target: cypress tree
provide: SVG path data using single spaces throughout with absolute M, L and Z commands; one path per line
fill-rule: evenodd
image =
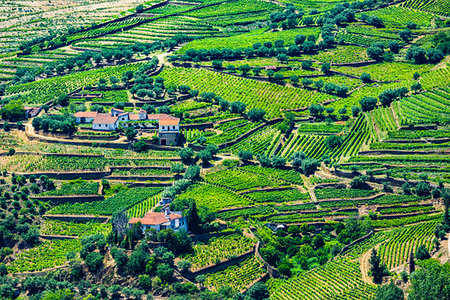
M 409 265 L 409 272 L 410 274 L 414 272 L 415 270 L 415 264 L 414 255 L 413 251 L 410 252 Z

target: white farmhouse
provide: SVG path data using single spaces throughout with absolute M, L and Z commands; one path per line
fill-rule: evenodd
M 110 114 L 104 113 L 98 113 L 94 120 L 93 121 L 92 125 L 92 129 L 97 130 L 109 131 L 113 131 L 117 129 L 119 124 L 119 117 L 117 116 L 111 116 Z
M 150 228 L 154 228 L 158 232 L 165 229 L 171 229 L 176 232 L 182 229 L 188 231 L 187 219 L 181 215 L 181 212 L 170 212 L 169 208 L 166 208 L 164 212 L 147 212 L 143 218 L 131 218 L 129 221 L 129 227 L 140 222 L 143 232 Z

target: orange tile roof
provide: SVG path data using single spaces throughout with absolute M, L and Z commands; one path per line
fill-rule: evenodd
M 174 213 L 170 213 L 166 219 L 164 212 L 156 213 L 158 212 L 147 212 L 143 218 L 131 218 L 129 222 L 129 223 L 134 224 L 139 222 L 143 225 L 159 225 L 169 221 L 182 218 L 182 216 L 178 214 Z
M 78 112 L 74 114 L 75 117 L 80 118 L 84 117 L 87 118 L 94 118 L 96 117 L 98 113 L 94 111 L 86 111 L 84 112 Z
M 168 125 L 170 126 L 175 125 L 179 125 L 180 119 L 163 119 L 159 121 L 159 125 Z
M 139 120 L 139 115 L 137 114 L 129 114 L 130 121 L 131 120 L 135 121 Z
M 118 116 L 111 116 L 110 114 L 98 113 L 93 122 L 95 124 L 113 124 L 117 122 L 118 118 Z

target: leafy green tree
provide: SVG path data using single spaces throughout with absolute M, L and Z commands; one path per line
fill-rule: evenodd
M 96 252 L 93 252 L 86 255 L 85 262 L 87 267 L 90 272 L 95 273 L 103 266 L 103 257 L 100 253 Z
M 192 163 L 193 161 L 193 156 L 195 155 L 194 151 L 190 148 L 184 148 L 178 151 L 178 155 L 179 155 L 183 163 L 183 164 L 188 165 Z
M 331 135 L 326 138 L 325 143 L 326 147 L 332 150 L 342 145 L 343 141 L 342 137 L 340 136 L 335 135 Z
M 171 172 L 177 174 L 179 174 L 185 172 L 186 169 L 183 164 L 179 163 L 178 163 L 171 165 Z
M 386 285 L 382 285 L 378 286 L 376 293 L 376 300 L 404 300 L 404 294 L 403 290 L 398 287 L 392 282 L 390 282 L 390 283 Z
M 410 300 L 446 299 L 450 299 L 450 264 L 446 262 L 443 266 L 436 260 L 430 260 L 423 263 L 421 268 L 415 272 L 413 276 L 411 276 L 411 286 L 408 298 Z
M 253 159 L 253 152 L 249 150 L 241 150 L 238 152 L 238 156 L 241 161 L 245 162 L 250 160 Z
M 361 106 L 362 110 L 362 111 L 367 112 L 372 110 L 375 108 L 377 101 L 377 99 L 373 97 L 369 97 L 367 96 L 363 98 L 362 98 L 359 102 Z
M 324 74 L 328 74 L 331 70 L 331 66 L 330 63 L 323 63 L 321 66 L 321 70 Z
M 246 295 L 251 299 L 256 300 L 260 300 L 269 299 L 270 295 L 269 291 L 266 285 L 260 282 L 259 282 L 255 284 L 247 291 Z
M 197 153 L 197 157 L 202 161 L 203 165 L 207 165 L 209 162 L 213 157 L 212 153 L 209 150 L 205 149 L 203 150 L 202 150 Z
M 381 260 L 377 254 L 377 253 L 376 249 L 373 249 L 371 253 L 371 258 L 370 256 L 369 262 L 371 266 L 370 270 L 373 277 L 373 281 L 377 284 L 381 284 L 384 274 L 384 268 L 381 263 Z
M 263 120 L 266 113 L 265 110 L 256 108 L 253 108 L 249 110 L 247 115 L 249 119 L 255 122 Z
M 383 48 L 374 46 L 370 46 L 372 47 L 367 48 L 367 55 L 372 59 L 377 61 L 381 61 L 383 57 L 384 52 Z
M 308 158 L 309 159 L 306 159 L 302 160 L 302 170 L 304 174 L 308 176 L 313 174 L 316 171 L 319 164 L 317 160 Z
M 148 148 L 148 147 L 147 143 L 141 140 L 139 140 L 132 145 L 132 149 L 137 152 L 145 152 Z
M 241 114 L 242 113 L 245 111 L 247 105 L 246 104 L 239 101 L 235 101 L 231 103 L 230 108 L 231 113 Z
M 142 4 L 138 4 L 140 5 L 136 6 L 136 13 L 142 13 L 144 10 L 144 5 Z
M 131 141 L 136 137 L 137 133 L 137 131 L 132 127 L 128 127 L 125 132 L 125 135 L 129 141 Z
M 405 58 L 412 61 L 416 64 L 422 64 L 427 62 L 426 52 L 424 48 L 414 46 L 412 47 L 410 47 L 407 52 Z
M 173 268 L 168 264 L 166 263 L 162 263 L 157 266 L 157 270 L 156 273 L 161 280 L 166 283 L 171 282 L 174 272 Z
M 150 276 L 148 275 L 140 275 L 139 278 L 139 286 L 146 291 L 150 291 L 152 288 L 152 280 Z
M 417 185 L 415 190 L 417 195 L 421 197 L 428 197 L 430 194 L 431 188 L 428 182 L 423 181 L 418 184 Z
M 367 83 L 371 82 L 371 75 L 368 73 L 362 73 L 360 79 L 361 77 L 362 82 Z
M 186 171 L 185 174 L 184 178 L 190 180 L 197 180 L 200 176 L 200 167 L 197 165 L 191 165 L 193 166 L 189 166 Z
M 400 50 L 400 46 L 398 42 L 396 41 L 390 41 L 388 46 L 391 51 L 396 54 L 398 54 Z
M 25 117 L 25 113 L 23 104 L 21 100 L 11 100 L 1 108 L 0 113 L 3 119 L 13 121 L 17 121 L 24 118 Z
M 421 260 L 428 259 L 431 257 L 428 250 L 425 245 L 420 245 L 417 249 L 415 255 L 416 258 Z
M 412 33 L 410 29 L 406 29 L 399 32 L 399 34 L 400 38 L 405 42 L 409 42 L 413 37 Z
M 356 106 L 353 106 L 352 109 L 352 115 L 354 118 L 358 117 L 359 114 L 361 110 L 361 108 Z
M 179 269 L 183 272 L 189 271 L 190 267 L 191 269 L 192 263 L 190 261 L 186 260 L 180 260 L 177 265 Z

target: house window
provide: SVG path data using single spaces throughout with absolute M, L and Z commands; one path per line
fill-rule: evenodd
M 172 129 L 175 130 L 175 126 L 172 126 Z
M 162 130 L 165 130 L 165 126 L 162 126 Z

